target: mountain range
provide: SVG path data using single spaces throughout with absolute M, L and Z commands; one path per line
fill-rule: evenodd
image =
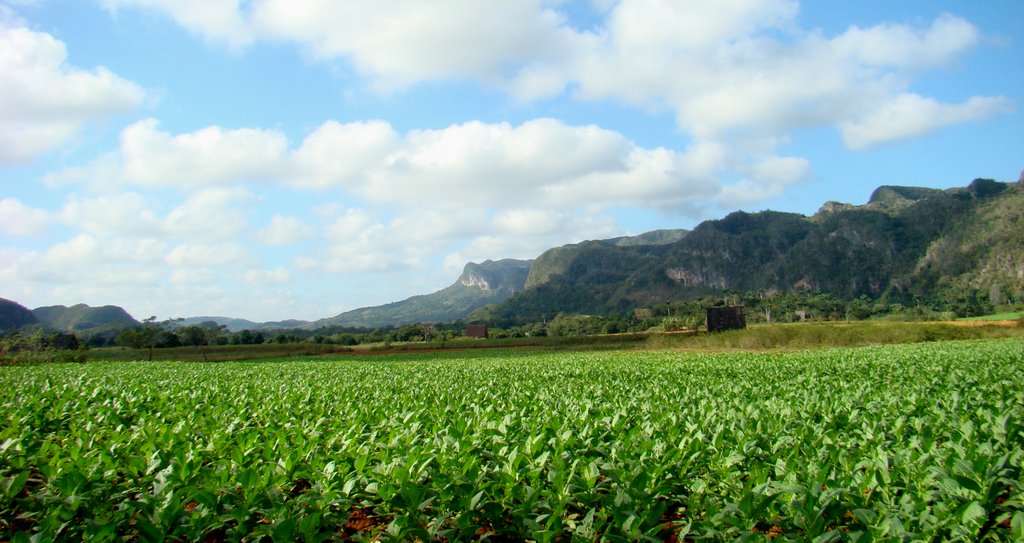
M 111 305 L 92 307 L 85 304 L 79 304 L 69 307 L 61 305 L 39 307 L 31 310 L 13 301 L 0 298 L 0 332 L 38 327 L 61 332 L 94 333 L 114 331 L 140 324 L 121 307 Z
M 965 295 L 985 295 L 995 303 L 1024 300 L 1024 186 L 978 178 L 965 187 L 949 189 L 891 186 L 878 187 L 864 206 L 827 201 L 813 216 L 772 211 L 732 213 L 721 219 L 706 221 L 691 230 L 658 230 L 638 235 L 578 243 L 549 249 L 534 260 L 507 259 L 467 264 L 455 283 L 436 292 L 378 306 L 361 308 L 312 322 L 291 320 L 262 323 L 224 317 L 193 317 L 182 321 L 182 325 L 213 321 L 232 331 L 327 327 L 374 328 L 420 322 L 442 322 L 461 319 L 486 322 L 531 322 L 560 312 L 595 314 L 633 309 L 671 300 L 682 300 L 731 292 L 768 292 L 800 289 L 828 292 L 841 299 L 868 298 L 935 303 Z M 85 331 L 138 324 L 125 310 L 115 306 L 91 307 L 85 305 L 44 307 L 31 310 L 0 298 L 0 331 L 38 324 L 60 331 Z
M 676 242 L 658 245 L 620 246 L 604 242 L 590 242 L 550 249 L 537 258 L 521 294 L 503 303 L 482 308 L 467 316 L 469 321 L 533 322 L 560 312 L 595 314 L 645 307 L 661 302 L 719 295 L 724 291 L 764 292 L 796 290 L 823 291 L 847 300 L 863 296 L 905 303 L 917 301 L 935 303 L 981 293 L 996 303 L 1024 300 L 1024 187 L 979 178 L 966 187 L 945 190 L 886 186 L 876 189 L 866 205 L 858 206 L 828 201 L 814 216 L 768 211 L 755 213 L 735 212 L 719 220 L 705 221 Z

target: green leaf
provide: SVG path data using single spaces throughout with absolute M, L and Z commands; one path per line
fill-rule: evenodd
M 295 518 L 288 518 L 279 522 L 274 525 L 271 533 L 272 537 L 275 542 L 285 542 L 293 540 L 293 535 L 297 522 Z
M 5 494 L 8 499 L 13 499 L 20 493 L 29 478 L 30 472 L 26 470 L 24 470 L 14 477 L 9 479 Z
M 986 517 L 986 512 L 983 506 L 976 501 L 972 501 L 965 509 L 962 516 L 962 520 L 963 524 L 973 524 Z
M 152 523 L 144 516 L 140 516 L 135 519 L 135 527 L 144 540 L 150 543 L 158 543 L 164 541 L 164 533 Z
M 485 491 L 481 490 L 471 498 L 469 508 L 469 510 L 475 510 L 480 501 L 484 495 Z
M 1024 511 L 1018 511 L 1013 516 L 1011 520 L 1011 533 L 1013 541 L 1024 541 Z

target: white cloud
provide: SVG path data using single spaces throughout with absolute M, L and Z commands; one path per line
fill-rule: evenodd
M 216 283 L 218 279 L 218 275 L 215 270 L 207 268 L 176 268 L 171 271 L 170 280 L 173 285 L 211 285 Z
M 616 46 L 621 49 L 663 55 L 715 47 L 724 41 L 740 38 L 762 29 L 783 27 L 794 18 L 798 10 L 798 3 L 793 0 L 692 0 L 685 2 L 675 2 L 668 0 L 621 0 L 611 14 L 608 26 Z
M 153 239 L 131 240 L 122 239 L 100 238 L 91 234 L 78 234 L 70 240 L 56 244 L 39 255 L 35 267 L 40 270 L 48 270 L 59 273 L 87 274 L 93 267 L 107 267 L 111 264 L 129 263 L 147 265 L 157 264 L 162 260 L 167 248 L 163 242 Z
M 333 121 L 327 121 L 311 133 L 291 156 L 288 167 L 288 177 L 291 183 L 298 187 L 321 188 L 336 186 L 348 186 L 366 182 L 375 171 L 384 165 L 385 158 L 399 146 L 399 137 L 389 124 L 383 121 L 372 121 L 343 124 Z
M 281 134 L 252 128 L 225 132 L 213 127 L 179 135 L 154 131 L 155 120 L 134 124 L 122 133 L 120 150 L 89 165 L 67 169 L 47 177 L 51 186 L 80 181 L 111 190 L 110 179 L 120 179 L 136 185 L 202 187 L 163 221 L 166 231 L 227 237 L 246 227 L 245 215 L 231 203 L 249 201 L 254 197 L 244 189 L 218 185 L 240 185 L 258 176 L 270 179 L 268 172 L 277 172 L 273 179 L 289 187 L 325 190 L 339 187 L 372 203 L 441 208 L 446 213 L 459 209 L 504 208 L 515 205 L 557 206 L 574 205 L 581 201 L 594 206 L 628 205 L 657 206 L 707 193 L 706 187 L 727 164 L 728 150 L 720 144 L 700 143 L 683 152 L 639 147 L 617 132 L 590 125 L 574 126 L 552 119 L 535 119 L 521 124 L 469 122 L 434 130 L 414 130 L 400 136 L 387 122 L 323 123 L 292 151 Z M 292 226 L 282 223 L 271 226 L 276 229 Z
M 248 227 L 245 211 L 238 208 L 238 204 L 253 202 L 254 195 L 246 189 L 238 187 L 226 187 L 199 190 L 191 195 L 180 205 L 169 212 L 162 222 L 164 232 L 182 238 L 209 241 L 219 241 L 233 238 Z
M 149 207 L 145 198 L 137 193 L 124 193 L 120 194 L 104 195 L 93 198 L 81 199 L 72 195 L 65 204 L 60 216 L 66 223 L 76 226 L 85 233 L 101 236 L 151 237 L 161 235 L 161 224 L 156 215 Z
M 929 29 L 919 29 L 892 23 L 884 23 L 865 29 L 854 26 L 833 41 L 834 48 L 843 56 L 872 66 L 889 66 L 924 69 L 949 63 L 965 50 L 975 45 L 980 40 L 980 31 L 965 19 L 948 14 L 943 14 L 934 20 Z
M 898 96 L 862 118 L 842 123 L 841 128 L 844 141 L 853 149 L 864 149 L 897 140 L 905 139 L 929 133 L 945 126 L 977 120 L 1012 111 L 1014 105 L 1008 99 L 1001 97 L 975 97 L 962 104 L 946 104 L 911 93 Z
M 114 12 L 125 7 L 140 7 L 153 8 L 164 12 L 182 26 L 199 34 L 208 40 L 226 43 L 235 48 L 249 44 L 252 40 L 251 30 L 240 12 L 243 0 L 101 0 L 106 8 Z
M 831 40 L 816 33 L 796 29 L 794 2 L 739 1 L 732 11 L 698 1 L 681 4 L 640 0 L 620 2 L 615 9 L 601 48 L 594 49 L 565 68 L 579 84 L 577 93 L 583 98 L 618 100 L 644 107 L 674 110 L 680 127 L 700 139 L 720 139 L 741 134 L 783 134 L 805 126 L 837 126 L 861 115 L 904 91 L 919 72 L 949 63 L 977 43 L 979 32 L 967 21 L 947 14 L 940 17 L 926 30 L 888 22 L 865 29 L 854 27 Z M 683 20 L 698 26 L 691 32 L 678 32 Z
M 260 286 L 284 284 L 290 281 L 292 277 L 290 270 L 283 267 L 279 267 L 271 270 L 249 270 L 243 274 L 242 279 L 246 284 L 253 286 Z
M 408 266 L 395 251 L 389 250 L 393 247 L 403 245 L 392 238 L 389 238 L 385 226 L 367 209 L 345 209 L 336 211 L 333 217 L 326 217 L 324 235 L 326 246 L 322 256 L 318 261 L 318 267 L 333 272 L 357 272 L 384 271 Z
M 129 111 L 142 103 L 146 94 L 139 86 L 114 74 L 102 67 L 85 70 L 68 65 L 65 44 L 48 34 L 28 29 L 0 18 L 0 166 L 28 161 L 65 143 L 76 134 L 87 121 Z
M 257 238 L 262 242 L 268 245 L 282 246 L 291 244 L 314 237 L 314 231 L 312 227 L 297 217 L 288 217 L 280 215 L 274 215 L 269 225 L 258 233 Z
M 174 266 L 185 267 L 196 267 L 247 266 L 253 264 L 253 257 L 242 247 L 234 243 L 211 244 L 185 243 L 177 246 L 166 255 L 165 262 Z
M 128 126 L 121 131 L 117 150 L 101 155 L 89 164 L 66 168 L 46 175 L 42 181 L 51 188 L 83 183 L 95 191 L 106 192 L 121 190 L 125 186 L 190 189 L 257 181 L 269 181 L 282 177 L 289 167 L 287 154 L 288 142 L 286 137 L 278 131 L 249 128 L 233 129 L 211 126 L 176 135 L 158 129 L 158 120 L 146 119 Z
M 205 186 L 271 178 L 280 173 L 277 169 L 281 164 L 287 145 L 287 140 L 283 134 L 272 130 L 244 129 L 227 130 L 214 126 L 175 136 L 157 129 L 156 119 L 147 119 L 127 127 L 121 134 L 120 156 L 124 178 L 132 183 L 150 186 Z
M 487 2 L 456 0 L 425 2 L 414 0 L 384 0 L 373 5 L 315 0 L 301 4 L 284 0 L 263 0 L 255 3 L 252 12 L 253 25 L 262 35 L 295 41 L 306 46 L 321 58 L 347 57 L 356 68 L 372 78 L 374 86 L 384 89 L 399 88 L 418 81 L 470 78 L 482 81 L 500 81 L 510 66 L 545 57 L 563 48 L 564 40 L 573 38 L 563 25 L 563 18 L 540 0 L 499 0 Z
M 680 128 L 697 140 L 730 144 L 737 135 L 775 136 L 805 127 L 830 126 L 843 130 L 911 91 L 912 81 L 926 71 L 951 64 L 982 40 L 981 32 L 967 20 L 947 13 L 922 26 L 885 22 L 869 27 L 854 26 L 834 37 L 799 27 L 797 0 L 624 0 L 594 4 L 599 21 L 591 30 L 576 30 L 559 3 L 541 0 L 496 0 L 488 3 L 465 0 L 389 0 L 368 5 L 312 0 L 300 3 L 284 0 L 220 1 L 210 10 L 203 1 L 173 2 L 162 0 L 107 0 L 110 5 L 132 5 L 162 10 L 188 29 L 241 45 L 252 39 L 282 39 L 301 44 L 320 58 L 344 60 L 366 76 L 371 86 L 390 90 L 426 81 L 470 80 L 505 90 L 521 100 L 548 98 L 570 89 L 575 97 L 587 100 L 612 100 L 650 110 L 674 112 Z M 292 180 L 303 186 L 327 186 L 363 181 L 374 174 L 359 158 L 388 154 L 396 142 L 395 134 L 382 124 L 375 135 L 358 125 L 326 125 L 307 141 L 308 153 L 324 162 Z M 354 151 L 332 160 L 324 158 L 319 143 L 336 140 Z M 977 115 L 946 115 L 946 124 L 975 121 Z M 998 99 L 989 97 L 965 97 L 968 102 Z M 907 131 L 901 137 L 915 137 L 925 132 Z
M 45 233 L 53 222 L 50 214 L 43 210 L 30 207 L 25 205 L 15 198 L 2 198 L 0 202 L 0 233 L 12 236 L 29 236 Z
M 533 259 L 549 248 L 586 240 L 603 239 L 621 235 L 623 229 L 609 217 L 583 211 L 572 212 L 513 210 L 496 216 L 493 221 L 482 228 L 455 252 L 448 254 L 444 259 L 444 265 L 450 273 L 461 270 L 466 262 L 478 262 L 488 259 L 510 258 Z

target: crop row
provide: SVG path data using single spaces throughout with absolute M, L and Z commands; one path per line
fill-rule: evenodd
M 866 541 L 1024 540 L 1024 341 L 998 340 L 781 354 L 581 353 L 504 352 L 247 363 L 121 363 L 0 368 L 0 541 L 322 541 L 326 540 L 659 541 L 707 540 Z

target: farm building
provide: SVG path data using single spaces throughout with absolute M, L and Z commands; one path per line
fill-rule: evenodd
M 707 329 L 709 333 L 730 330 L 746 328 L 745 315 L 743 306 L 735 306 L 731 307 L 713 307 L 707 309 L 706 316 Z

